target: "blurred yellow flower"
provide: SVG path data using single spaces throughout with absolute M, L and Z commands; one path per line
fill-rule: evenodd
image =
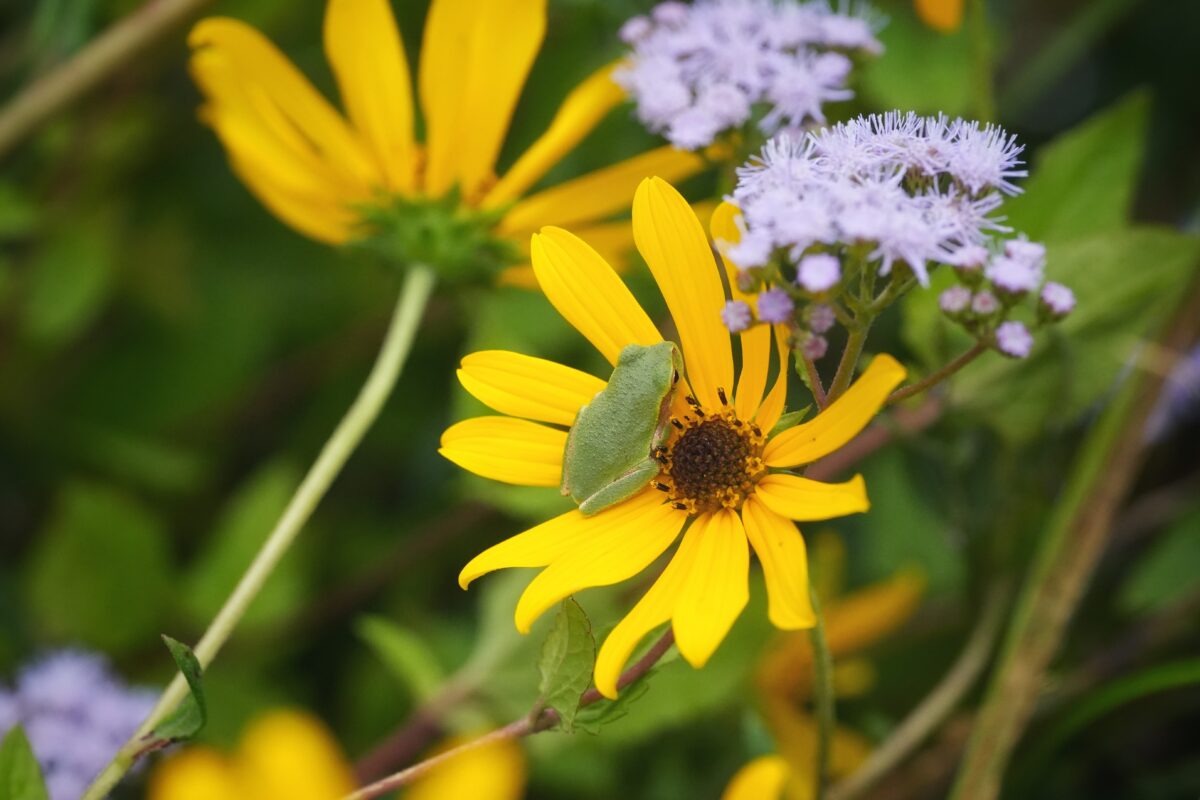
M 956 31 L 962 25 L 964 0 L 914 0 L 914 6 L 918 15 L 925 24 L 936 30 L 947 33 Z
M 251 26 L 230 18 L 207 18 L 191 30 L 191 72 L 207 100 L 200 113 L 221 139 L 235 172 L 276 216 L 304 234 L 327 243 L 344 243 L 362 234 L 362 208 L 385 204 L 390 196 L 439 199 L 457 188 L 464 206 L 500 214 L 493 233 L 524 249 L 537 225 L 575 225 L 614 258 L 624 258 L 631 245 L 627 225 L 600 221 L 626 208 L 638 181 L 652 173 L 679 180 L 702 169 L 704 161 L 693 154 L 665 146 L 528 196 L 527 191 L 583 139 L 624 96 L 611 78 L 612 65 L 598 71 L 571 92 L 545 131 L 499 180 L 493 171 L 517 101 L 544 36 L 547 0 L 433 0 L 428 13 L 419 62 L 418 87 L 426 141 L 419 144 L 408 62 L 389 0 L 328 0 L 323 39 L 347 115 L 337 112 L 270 41 Z M 527 266 L 508 273 L 511 282 L 530 282 Z
M 685 367 L 659 474 L 632 498 L 587 517 L 575 509 L 493 546 L 470 561 L 459 574 L 462 587 L 493 570 L 517 567 L 545 567 L 523 592 L 515 611 L 517 629 L 528 633 L 535 619 L 562 599 L 585 588 L 615 584 L 641 572 L 668 550 L 682 533 L 682 541 L 659 578 L 602 643 L 595 666 L 595 685 L 606 697 L 616 697 L 619 674 L 643 637 L 670 621 L 681 653 L 695 668 L 706 664 L 748 601 L 749 550 L 752 546 L 764 568 L 770 621 L 784 629 L 810 628 L 816 620 L 810 602 L 805 543 L 793 521 L 816 521 L 865 511 L 869 505 L 861 475 L 839 485 L 813 481 L 788 470 L 837 450 L 869 424 L 906 371 L 890 356 L 878 355 L 848 391 L 813 419 L 772 436 L 784 407 L 789 372 L 786 330 L 763 325 L 741 334 L 741 373 L 736 382 L 731 338 L 719 315 L 726 299 L 721 274 L 702 225 L 679 193 L 666 181 L 654 177 L 640 184 L 633 205 L 633 239 L 650 268 L 678 330 Z M 607 386 L 604 380 L 559 364 L 512 352 L 488 351 L 466 356 L 458 376 L 469 393 L 502 414 L 459 421 L 443 433 L 440 452 L 455 464 L 484 477 L 520 485 L 560 487 L 567 430 L 581 407 Z M 558 311 L 613 364 L 626 344 L 654 345 L 663 336 L 612 268 L 582 239 L 560 228 L 546 227 L 532 239 L 533 268 L 543 293 Z M 713 217 L 714 236 L 736 240 L 735 209 L 724 205 Z M 777 351 L 774 387 L 767 391 L 773 349 Z
M 338 800 L 357 788 L 349 762 L 321 722 L 305 712 L 279 709 L 258 717 L 248 726 L 236 751 L 230 756 L 208 746 L 191 746 L 168 758 L 151 774 L 147 800 Z M 476 800 L 518 800 L 524 791 L 526 770 L 523 750 L 513 741 L 502 741 L 472 749 L 444 762 L 416 781 L 399 796 L 404 800 L 454 800 L 461 797 Z M 437 750 L 451 749 L 467 740 L 453 739 L 445 741 Z
M 805 634 L 790 633 L 781 637 L 764 655 L 756 675 L 762 713 L 777 743 L 778 753 L 751 761 L 734 776 L 721 800 L 809 800 L 813 795 L 817 753 L 818 724 L 804 706 L 812 690 L 813 666 L 811 643 Z M 825 606 L 826 634 L 835 661 L 835 690 L 840 697 L 864 694 L 873 682 L 874 671 L 868 661 L 851 657 L 900 628 L 916 610 L 926 582 L 916 571 L 903 571 L 886 580 L 864 588 L 840 599 L 836 595 L 843 552 L 841 542 L 834 535 L 819 536 L 814 547 L 814 569 L 821 577 L 816 586 Z M 840 725 L 834 732 L 831 743 L 830 770 L 832 777 L 841 777 L 854 772 L 870 752 L 870 741 L 856 732 Z

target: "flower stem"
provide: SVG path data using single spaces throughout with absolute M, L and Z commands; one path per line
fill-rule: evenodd
M 207 4 L 210 0 L 149 0 L 139 9 L 113 25 L 88 44 L 69 60 L 26 87 L 0 110 L 0 158 L 56 113 L 86 93 L 160 37 L 174 29 Z
M 503 727 L 476 739 L 427 759 L 362 788 L 347 796 L 342 800 L 371 800 L 413 782 L 438 765 L 459 754 L 494 742 L 521 738 L 550 729 L 558 723 L 558 713 L 553 709 L 538 710 L 535 706 L 534 711 Z M 623 688 L 643 677 L 666 653 L 674 643 L 673 629 L 669 627 L 639 661 L 623 672 L 618 681 L 618 688 Z M 585 707 L 605 699 L 596 688 L 592 687 L 581 696 L 579 706 Z
M 868 323 L 849 328 L 847 341 L 834 378 L 826 393 L 827 402 L 831 403 L 839 397 L 848 387 L 852 379 L 864 346 L 870 327 Z
M 832 739 L 836 723 L 836 715 L 833 679 L 833 660 L 826 633 L 825 622 L 816 592 L 810 586 L 810 596 L 816 619 L 816 625 L 810 629 L 810 639 L 813 652 L 814 676 L 814 698 L 818 729 L 813 799 L 819 800 L 823 797 L 829 774 Z
M 927 390 L 953 375 L 964 367 L 988 349 L 987 345 L 978 341 L 976 344 L 953 360 L 921 380 L 917 382 L 901 388 L 890 395 L 887 401 L 888 405 L 899 402 Z
M 974 82 L 975 112 L 978 119 L 985 122 L 996 120 L 996 106 L 994 85 L 992 45 L 987 22 L 986 0 L 971 0 L 968 16 L 968 20 Z
M 426 267 L 416 266 L 409 271 L 383 344 L 372 370 L 356 399 L 324 446 L 271 533 L 193 651 L 203 669 L 208 667 L 234 630 L 276 566 L 286 553 L 326 492 L 377 417 L 396 382 L 413 344 L 417 328 L 434 283 L 434 273 Z M 100 800 L 117 784 L 147 745 L 145 739 L 187 695 L 188 687 L 182 675 L 177 673 L 147 718 L 104 771 L 94 781 L 82 800 Z

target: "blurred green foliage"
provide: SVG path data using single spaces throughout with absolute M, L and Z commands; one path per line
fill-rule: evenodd
M 170 674 L 158 634 L 193 642 L 235 581 L 368 370 L 398 282 L 394 274 L 299 237 L 264 211 L 232 174 L 212 133 L 197 122 L 182 33 L 168 38 L 0 164 L 0 677 L 45 648 L 75 643 L 102 649 L 136 682 L 159 684 Z M 876 690 L 843 704 L 838 713 L 875 737 L 886 735 L 947 668 L 971 623 L 975 600 L 989 577 L 1018 575 L 1078 437 L 1123 371 L 1143 362 L 1143 344 L 1196 273 L 1200 243 L 1177 229 L 1197 219 L 1199 110 L 1177 99 L 1194 95 L 1195 49 L 1161 46 L 1164 27 L 1200 31 L 1194 3 L 1145 1 L 1132 9 L 1009 125 L 1033 145 L 1026 194 L 1006 205 L 1011 225 L 1049 243 L 1049 275 L 1075 288 L 1080 308 L 1024 363 L 983 358 L 954 381 L 949 413 L 924 436 L 906 439 L 862 465 L 875 504 L 871 515 L 837 524 L 850 550 L 852 584 L 863 584 L 915 563 L 931 582 L 926 608 L 901 636 L 877 653 Z M 463 731 L 524 714 L 538 695 L 537 655 L 553 614 L 523 638 L 512 627 L 512 607 L 529 574 L 488 575 L 466 594 L 455 585 L 459 568 L 480 549 L 566 507 L 556 492 L 507 487 L 465 476 L 434 452 L 444 425 L 480 410 L 453 379 L 455 360 L 475 348 L 508 348 L 598 370 L 599 359 L 535 292 L 465 289 L 439 294 L 426 316 L 416 351 L 388 407 L 205 681 L 211 719 L 203 738 L 228 746 L 255 712 L 280 704 L 308 705 L 326 719 L 352 757 L 366 752 L 449 679 L 469 688 L 469 699 L 446 724 Z M 546 733 L 529 741 L 533 798 L 713 798 L 741 763 L 772 746 L 755 713 L 751 674 L 770 635 L 760 577 L 755 575 L 751 603 L 705 670 L 665 661 L 592 736 L 597 719 L 580 713 L 575 734 Z M 1142 667 L 1196 648 L 1200 519 L 1193 508 L 1117 545 L 1103 568 L 1060 668 L 1086 676 L 1097 658 Z M 1173 693 L 1171 707 L 1130 705 L 1073 734 L 1070 753 L 1021 798 L 1115 796 L 1161 800 L 1200 792 L 1195 755 L 1174 743 L 1193 737 L 1200 704 L 1194 688 Z M 865 69 L 858 98 L 835 112 L 897 108 L 970 115 L 976 103 L 966 32 L 943 37 L 919 25 L 907 2 L 885 2 L 887 55 Z M 620 52 L 614 31 L 647 3 L 633 0 L 555 0 L 546 38 L 500 159 L 506 165 L 538 135 L 573 84 Z M 133 0 L 41 0 L 1 9 L 0 83 L 7 94 L 137 5 Z M 1069 35 L 1085 1 L 992 3 L 1001 90 L 1033 53 Z M 330 97 L 332 82 L 320 46 L 322 4 L 255 0 L 211 7 L 261 26 Z M 955 329 L 941 323 L 932 291 L 916 293 L 869 343 L 924 370 L 965 348 Z M 547 183 L 632 155 L 656 143 L 623 108 L 545 178 Z M 635 582 L 579 596 L 599 639 L 645 585 Z M 1161 446 L 1146 477 L 1146 491 L 1196 472 L 1195 447 L 1175 448 L 1187 432 Z M 411 60 L 417 54 L 425 3 L 395 3 Z M 1189 615 L 1162 641 L 1112 636 L 1113 629 L 1157 630 L 1164 616 Z M 664 309 L 643 269 L 630 282 L 654 318 Z M 703 178 L 689 187 L 698 199 L 712 188 Z M 810 402 L 797 384 L 788 408 Z M 471 517 L 467 500 L 492 509 Z

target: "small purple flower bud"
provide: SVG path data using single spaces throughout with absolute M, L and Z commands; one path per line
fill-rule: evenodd
M 631 18 L 622 25 L 619 32 L 620 39 L 627 44 L 631 45 L 642 39 L 653 30 L 653 24 L 647 17 L 639 15 Z
M 1048 281 L 1042 289 L 1040 296 L 1039 312 L 1049 319 L 1061 319 L 1068 315 L 1074 308 L 1076 304 L 1076 299 L 1071 289 L 1062 284 Z
M 807 315 L 807 321 L 808 327 L 813 333 L 822 334 L 830 330 L 836 322 L 836 317 L 834 311 L 830 306 L 823 304 L 813 304 L 808 306 Z
M 731 333 L 739 333 L 748 329 L 752 321 L 752 313 L 749 305 L 741 301 L 733 300 L 727 302 L 721 312 L 721 317 L 724 324 Z
M 962 286 L 953 286 L 943 291 L 939 297 L 939 306 L 944 313 L 951 317 L 956 317 L 962 314 L 972 305 L 972 295 L 970 290 Z
M 739 270 L 736 277 L 736 283 L 738 290 L 744 293 L 749 294 L 754 292 L 757 282 L 756 276 L 749 270 Z
M 995 337 L 997 349 L 1005 355 L 1019 359 L 1024 359 L 1030 354 L 1033 344 L 1033 337 L 1025 325 L 1018 321 L 1007 321 L 996 328 Z
M 1002 256 L 995 259 L 986 271 L 986 275 L 996 289 L 1008 298 L 1017 299 L 1036 289 L 1041 280 L 1041 271 L 1026 260 L 1007 256 Z
M 1045 245 L 1022 238 L 1008 240 L 1005 245 L 1005 255 L 1010 258 L 1025 262 L 1036 268 L 1044 264 L 1046 253 Z
M 984 290 L 976 293 L 972 299 L 971 306 L 971 310 L 977 315 L 985 317 L 990 316 L 998 311 L 1001 306 L 995 295 L 988 291 Z
M 763 266 L 770 260 L 774 247 L 770 234 L 761 232 L 744 234 L 739 242 L 728 247 L 726 252 L 729 259 L 743 269 Z
M 840 264 L 837 258 L 829 254 L 821 253 L 807 256 L 801 259 L 798 265 L 797 283 L 809 292 L 818 293 L 825 292 L 837 285 L 841 278 Z
M 793 300 L 784 290 L 775 288 L 762 292 L 757 298 L 758 318 L 763 321 L 774 324 L 781 324 L 791 320 L 795 309 Z
M 818 360 L 826 354 L 828 350 L 828 341 L 825 337 L 818 335 L 807 336 L 801 346 L 801 351 L 805 358 L 814 361 Z
M 981 245 L 967 245 L 960 248 L 949 257 L 948 261 L 957 271 L 976 272 L 982 269 L 989 259 L 989 252 Z

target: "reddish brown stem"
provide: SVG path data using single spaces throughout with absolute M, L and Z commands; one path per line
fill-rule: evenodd
M 987 345 L 978 341 L 974 346 L 936 371 L 917 382 L 901 388 L 888 397 L 887 404 L 893 404 L 899 402 L 929 389 L 953 375 L 964 367 L 988 349 Z

